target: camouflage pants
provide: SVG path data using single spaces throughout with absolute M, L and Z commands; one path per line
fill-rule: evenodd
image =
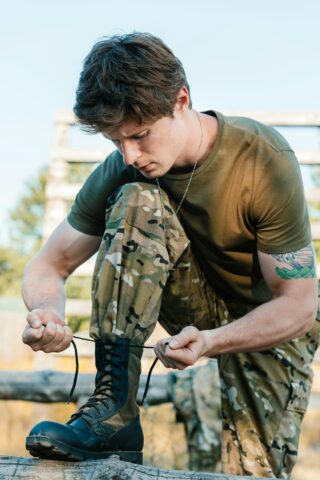
M 172 399 L 176 414 L 176 422 L 183 422 L 188 448 L 188 469 L 194 471 L 217 472 L 221 472 L 221 415 L 220 384 L 218 364 L 215 359 L 208 359 L 205 364 L 198 365 L 181 371 L 172 371 L 169 376 L 170 382 L 169 382 Z
M 128 337 L 137 342 L 144 343 L 151 334 L 158 320 L 171 335 L 178 333 L 185 325 L 195 325 L 199 330 L 215 328 L 234 321 L 245 313 L 236 303 L 226 305 L 215 293 L 207 282 L 192 253 L 190 243 L 164 192 L 161 199 L 155 186 L 142 183 L 125 184 L 109 199 L 106 214 L 106 229 L 97 258 L 93 282 L 93 308 L 90 334 L 97 339 L 102 333 L 111 332 Z M 288 478 L 296 460 L 301 422 L 307 406 L 312 378 L 310 364 L 318 344 L 320 322 L 316 322 L 314 328 L 304 337 L 266 351 L 223 355 L 218 359 L 221 385 L 222 417 L 222 449 L 221 458 L 223 472 L 237 475 Z

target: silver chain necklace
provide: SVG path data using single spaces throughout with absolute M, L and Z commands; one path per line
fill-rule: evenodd
M 178 206 L 175 211 L 173 211 L 174 215 L 177 215 L 181 207 L 186 196 L 190 186 L 197 166 L 199 159 L 200 158 L 196 158 L 193 168 L 191 173 L 185 190 Z M 200 130 L 201 133 L 199 145 L 195 154 L 195 157 L 197 157 L 202 145 L 203 141 L 203 131 L 201 122 L 200 117 L 197 111 L 195 111 L 196 114 L 199 122 Z M 160 185 L 158 177 L 157 179 L 156 177 L 156 181 L 162 206 L 162 210 L 163 222 L 164 220 L 164 214 L 163 210 L 164 208 L 164 204 Z

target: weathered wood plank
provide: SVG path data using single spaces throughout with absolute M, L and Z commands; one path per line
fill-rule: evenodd
M 100 149 L 94 149 L 74 147 L 55 147 L 52 152 L 52 158 L 57 159 L 63 158 L 65 162 L 70 163 L 99 163 L 105 160 L 108 154 L 110 154 L 114 147 L 110 148 Z M 296 151 L 296 155 L 298 159 L 299 163 L 309 165 L 316 165 L 320 163 L 320 154 L 319 150 L 310 150 L 306 151 Z M 69 198 L 71 194 L 67 191 L 65 186 L 63 191 L 62 189 L 62 194 L 67 196 L 63 198 Z M 73 191 L 70 188 L 69 191 Z
M 0 400 L 19 400 L 46 403 L 66 402 L 69 398 L 69 394 L 73 379 L 73 374 L 49 370 L 32 372 L 10 371 L 0 371 Z M 144 405 L 159 405 L 165 403 L 172 402 L 169 375 L 154 374 L 151 380 L 146 400 Z M 82 402 L 90 396 L 94 389 L 94 374 L 88 373 L 80 373 L 78 379 L 77 386 L 73 395 L 73 402 Z M 319 408 L 320 402 L 320 390 L 319 385 L 315 382 L 310 399 L 310 406 Z M 147 375 L 141 375 L 137 398 L 141 402 L 144 391 Z M 317 362 L 314 366 L 317 375 L 319 370 Z
M 243 116 L 255 119 L 267 124 L 282 126 L 313 126 L 315 127 L 320 126 L 320 111 L 308 112 L 272 112 L 246 111 L 227 111 L 223 114 L 233 116 Z M 76 123 L 75 116 L 71 110 L 61 109 L 55 112 L 54 122 L 58 124 L 73 125 Z
M 52 153 L 53 158 L 58 159 L 64 159 L 65 162 L 70 163 L 99 163 L 105 160 L 108 154 L 110 154 L 113 148 L 99 149 L 88 149 L 73 147 L 56 147 Z M 320 162 L 320 154 L 319 150 L 308 150 L 304 151 L 296 151 L 296 155 L 298 159 L 299 163 L 307 165 L 318 165 Z M 48 190 L 49 196 L 55 198 L 60 191 L 62 198 L 67 199 L 71 198 L 73 193 L 79 188 L 79 184 L 66 184 L 60 185 L 55 185 L 60 189 L 55 193 L 52 186 L 52 191 Z
M 110 459 L 79 462 L 68 462 L 44 460 L 16 457 L 0 457 L 0 476 L 1 480 L 7 480 L 11 479 L 18 480 L 81 480 L 175 480 L 181 479 L 204 480 L 236 480 L 242 479 L 259 480 L 260 477 L 235 476 L 220 474 L 200 472 L 194 472 L 160 469 L 146 466 L 136 465 L 118 460 L 116 456 L 108 458 Z
M 70 389 L 73 381 L 73 374 L 46 370 L 35 372 L 24 372 L 0 371 L 0 400 L 19 400 L 48 403 L 63 402 L 68 401 Z M 146 402 L 150 405 L 156 405 L 172 401 L 169 388 L 168 375 L 153 375 L 148 392 Z M 94 389 L 94 374 L 86 373 L 81 373 L 78 378 L 77 386 L 73 395 L 73 401 L 77 402 L 80 399 L 88 398 L 92 393 Z M 138 400 L 142 399 L 143 394 L 146 382 L 146 375 L 141 375 L 138 393 Z

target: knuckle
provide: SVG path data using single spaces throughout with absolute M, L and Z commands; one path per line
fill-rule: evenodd
M 42 332 L 43 333 L 40 329 L 35 329 L 34 331 L 33 329 L 32 336 L 35 340 L 39 340 L 42 336 Z
M 61 325 L 62 332 L 63 330 L 64 335 L 69 336 L 73 334 L 71 330 L 68 326 L 64 326 L 62 327 Z

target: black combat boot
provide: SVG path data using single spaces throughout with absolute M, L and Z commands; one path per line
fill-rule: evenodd
M 121 460 L 142 464 L 143 433 L 140 422 L 138 405 L 136 399 L 141 369 L 140 362 L 142 350 L 130 345 L 130 340 L 110 334 L 96 341 L 96 349 L 95 354 L 97 370 L 94 393 L 88 400 L 70 419 L 67 424 L 45 421 L 38 424 L 32 429 L 26 441 L 26 447 L 33 456 L 41 458 L 79 461 L 87 459 L 106 458 L 112 455 L 118 455 Z

